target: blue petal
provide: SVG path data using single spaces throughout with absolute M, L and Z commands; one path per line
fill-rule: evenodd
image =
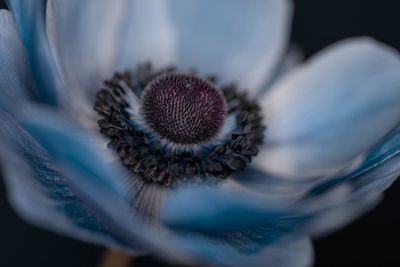
M 165 223 L 174 229 L 212 233 L 218 231 L 222 233 L 238 231 L 245 229 L 255 229 L 261 226 L 270 228 L 275 235 L 283 234 L 292 231 L 306 231 L 306 233 L 322 233 L 339 227 L 349 222 L 372 207 L 379 199 L 379 193 L 368 194 L 358 191 L 350 184 L 344 184 L 317 196 L 300 198 L 290 203 L 283 203 L 246 192 L 242 190 L 212 189 L 204 186 L 195 188 L 183 189 L 172 195 L 166 203 L 162 218 Z M 314 230 L 310 229 L 309 225 L 314 225 Z M 326 218 L 331 218 L 327 222 Z
M 102 85 L 103 81 L 112 77 L 115 71 L 124 71 L 135 68 L 137 64 L 146 61 L 151 61 L 153 65 L 158 68 L 173 63 L 175 59 L 175 36 L 171 24 L 168 19 L 165 1 L 151 0 L 142 1 L 134 0 L 121 0 L 117 1 L 99 0 L 88 0 L 84 1 L 76 0 L 49 0 L 47 8 L 47 31 L 50 44 L 56 60 L 57 66 L 73 97 L 79 96 L 88 97 L 90 101 L 94 99 L 96 93 Z
M 97 216 L 103 220 L 121 240 L 132 246 L 140 246 L 146 250 L 155 252 L 160 256 L 182 263 L 200 265 L 219 264 L 233 266 L 241 266 L 246 263 L 252 265 L 271 264 L 280 261 L 280 266 L 308 266 L 312 258 L 312 249 L 308 238 L 294 236 L 288 232 L 294 225 L 288 220 L 282 220 L 273 227 L 265 226 L 242 231 L 207 234 L 193 232 L 164 230 L 159 228 L 154 231 L 136 220 L 133 211 L 129 210 L 121 197 L 122 194 L 116 194 L 110 188 L 101 186 L 95 179 L 87 176 L 88 173 L 83 173 L 67 171 L 65 174 L 76 188 L 80 195 L 91 208 L 96 211 Z M 73 165 L 69 166 L 69 170 L 74 169 Z
M 353 172 L 347 175 L 330 179 L 314 187 L 310 192 L 310 194 L 321 194 L 333 187 L 348 181 L 352 181 L 355 185 L 355 186 L 361 190 L 371 190 L 384 191 L 400 174 L 400 128 L 397 128 L 370 152 L 360 167 Z
M 106 226 L 100 222 L 84 203 L 82 203 L 71 189 L 65 178 L 61 176 L 53 161 L 45 150 L 8 114 L 0 110 L 0 120 L 3 126 L 0 128 L 1 146 L 1 151 L 0 153 L 4 168 L 4 177 L 6 182 L 8 195 L 12 203 L 21 216 L 35 224 L 41 227 L 65 234 L 78 239 L 121 249 L 124 246 L 112 236 Z
M 288 181 L 279 177 L 273 176 L 258 169 L 249 167 L 240 172 L 233 173 L 231 179 L 234 186 L 255 195 L 262 196 L 262 197 L 271 201 L 279 201 L 282 203 L 292 203 L 306 194 L 314 185 L 316 181 L 309 179 L 301 179 L 288 182 Z
M 111 177 L 115 174 L 108 168 L 106 164 L 98 164 L 107 161 L 107 157 L 100 148 L 100 145 L 97 149 L 87 144 L 95 142 L 95 138 L 86 133 L 81 129 L 67 116 L 54 110 L 33 108 L 27 113 L 19 114 L 18 119 L 20 123 L 48 152 L 56 161 L 61 159 L 71 165 L 77 165 L 91 173 L 91 177 L 96 177 L 98 183 L 102 183 L 103 185 L 112 189 L 116 192 L 120 192 L 121 188 L 118 188 L 118 184 L 114 183 L 116 179 L 108 179 L 103 177 Z
M 257 167 L 265 171 L 290 178 L 309 177 L 319 177 L 333 174 L 348 166 L 355 159 L 369 150 L 398 125 L 400 116 L 400 57 L 397 51 L 370 39 L 351 39 L 334 45 L 317 55 L 304 65 L 299 67 L 268 92 L 262 101 L 265 122 L 268 126 L 264 147 L 254 161 Z
M 305 56 L 301 48 L 296 45 L 291 45 L 284 56 L 279 63 L 276 70 L 274 74 L 263 89 L 259 91 L 257 96 L 260 97 L 264 94 L 274 85 L 282 79 L 293 70 L 297 67 L 304 61 L 305 57 Z
M 248 253 L 238 250 L 227 242 L 197 235 L 188 235 L 180 238 L 179 240 L 183 243 L 187 250 L 189 250 L 196 255 L 200 255 L 202 260 L 202 265 L 206 265 L 210 264 L 214 265 L 231 266 L 269 266 L 292 267 L 302 267 L 311 266 L 313 262 L 313 250 L 311 242 L 309 238 L 290 235 L 281 239 L 275 243 L 268 246 L 256 253 Z
M 34 99 L 38 96 L 35 96 L 36 90 L 28 61 L 27 60 L 25 51 L 21 41 L 14 21 L 11 13 L 6 10 L 0 10 L 0 82 L 1 86 L 0 95 L 0 105 L 8 110 L 14 109 L 19 102 Z
M 243 89 L 248 89 L 255 92 L 261 88 L 272 76 L 286 48 L 291 20 L 291 2 L 286 0 L 258 0 L 254 1 L 240 0 L 222 0 L 218 1 L 208 0 L 199 1 L 171 0 L 171 15 L 178 30 L 179 43 L 178 52 L 178 66 L 184 70 L 197 69 L 201 75 L 216 75 L 222 83 L 230 83 L 235 82 Z
M 314 216 L 302 226 L 300 230 L 314 237 L 328 234 L 343 227 L 361 216 L 376 206 L 382 198 L 382 193 L 373 191 L 371 192 L 363 192 L 354 187 L 351 183 L 347 183 L 335 187 L 321 196 L 330 195 L 323 200 L 322 196 L 312 197 L 308 196 L 304 199 L 300 201 L 305 210 L 314 210 L 313 212 Z M 322 200 L 326 202 L 325 204 L 321 203 Z
M 258 199 L 250 195 L 246 195 L 242 193 L 225 192 L 224 190 L 212 189 L 205 190 L 201 188 L 188 188 L 172 194 L 162 215 L 163 221 L 171 227 L 175 228 L 207 232 L 229 232 L 246 229 L 262 225 L 273 228 L 278 232 L 282 231 L 285 232 L 291 231 L 294 227 L 304 221 L 307 216 L 303 216 L 289 209 L 287 211 L 280 202 L 274 203 L 267 203 L 262 198 Z
M 312 248 L 309 239 L 301 236 L 292 235 L 286 231 L 286 225 L 278 225 L 274 228 L 262 227 L 239 232 L 207 234 L 192 232 L 173 231 L 161 228 L 149 229 L 147 224 L 140 224 L 140 219 L 135 218 L 135 213 L 127 207 L 125 201 L 121 198 L 122 193 L 118 194 L 113 190 L 98 183 L 95 177 L 88 177 L 91 175 L 77 166 L 67 166 L 64 173 L 82 198 L 96 213 L 99 218 L 125 243 L 135 247 L 139 246 L 158 255 L 175 262 L 198 265 L 217 265 L 242 266 L 248 264 L 255 266 L 267 264 L 273 266 L 278 262 L 283 266 L 308 266 L 312 260 Z
M 45 113 L 36 110 L 27 115 L 19 117 L 23 124 L 46 148 L 62 167 L 61 171 L 78 195 L 90 209 L 95 212 L 97 218 L 106 225 L 115 236 L 125 244 L 134 247 L 139 246 L 147 251 L 153 251 L 164 257 L 183 263 L 238 265 L 245 263 L 258 265 L 281 260 L 284 265 L 291 266 L 295 263 L 305 265 L 310 263 L 312 251 L 308 238 L 292 236 L 288 232 L 292 230 L 294 224 L 288 219 L 281 219 L 277 225 L 260 227 L 248 231 L 229 233 L 216 233 L 209 235 L 200 233 L 176 232 L 159 227 L 155 228 L 143 223 L 129 204 L 126 198 L 125 182 L 118 170 L 109 171 L 110 165 L 104 163 L 99 155 L 101 153 L 89 145 L 84 133 L 75 126 L 56 113 Z M 80 156 L 84 150 L 87 157 Z M 97 161 L 96 165 L 90 161 Z M 68 128 L 68 133 L 64 130 Z
M 29 1 L 19 0 L 7 0 L 9 6 L 13 13 L 18 26 L 21 38 L 25 46 L 28 57 L 40 96 L 42 102 L 53 105 L 57 105 L 58 101 L 58 95 L 62 90 L 62 84 L 59 78 L 51 53 L 49 44 L 47 39 L 45 25 L 45 16 L 46 0 Z
M 148 251 L 155 250 L 162 254 L 173 254 L 179 258 L 183 258 L 187 256 L 182 249 L 178 249 L 172 240 L 162 240 L 152 229 L 137 218 L 136 214 L 129 205 L 127 194 L 128 188 L 126 188 L 127 182 L 119 170 L 112 168 L 111 164 L 107 164 L 102 156 L 101 148 L 91 145 L 94 141 L 89 135 L 64 115 L 45 109 L 33 108 L 29 114 L 20 114 L 19 119 L 21 123 L 50 154 L 58 164 L 61 172 L 73 190 L 84 202 L 96 216 L 116 238 L 131 248 L 140 247 Z

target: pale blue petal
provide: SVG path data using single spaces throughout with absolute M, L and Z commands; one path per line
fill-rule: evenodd
M 354 186 L 348 183 L 336 187 L 325 193 L 331 195 L 328 199 L 327 204 L 321 205 L 321 196 L 307 198 L 303 200 L 303 206 L 305 210 L 314 210 L 313 212 L 314 216 L 301 227 L 299 231 L 303 231 L 311 236 L 316 237 L 328 234 L 341 228 L 350 223 L 375 207 L 382 198 L 382 194 L 379 192 L 366 192 L 358 191 Z
M 9 110 L 15 108 L 19 102 L 37 98 L 33 79 L 29 64 L 27 60 L 26 53 L 19 36 L 18 31 L 11 13 L 6 10 L 0 10 L 0 86 L 0 106 Z
M 139 62 L 151 61 L 156 68 L 171 64 L 175 58 L 175 39 L 174 32 L 168 20 L 165 1 L 155 0 L 140 1 L 122 0 L 113 1 L 103 0 L 89 0 L 85 1 L 77 0 L 49 0 L 47 7 L 47 31 L 53 53 L 59 70 L 73 97 L 88 98 L 93 101 L 95 94 L 100 88 L 104 80 L 111 79 L 115 71 L 124 71 L 135 68 Z
M 374 150 L 369 156 L 357 176 L 352 179 L 355 187 L 360 191 L 365 192 L 376 191 L 381 192 L 387 189 L 400 175 L 400 130 L 397 130 L 396 134 L 394 135 L 381 146 Z M 397 145 L 389 150 L 387 150 L 389 143 Z M 386 153 L 382 152 L 386 151 Z
M 282 79 L 289 73 L 294 69 L 300 65 L 302 61 L 304 61 L 305 57 L 301 48 L 296 45 L 291 45 L 279 63 L 274 73 L 271 78 L 265 86 L 259 91 L 258 92 L 257 96 L 260 97 L 264 94 L 274 85 Z
M 374 191 L 382 192 L 391 186 L 396 179 L 400 176 L 400 154 L 391 159 L 386 161 L 378 167 L 371 169 L 367 172 L 355 178 L 353 182 L 354 186 L 361 192 L 367 192 Z
M 101 146 L 95 147 L 91 144 L 96 143 L 101 144 L 100 140 L 96 140 L 96 136 L 92 136 L 85 132 L 66 115 L 55 110 L 35 107 L 32 107 L 30 111 L 19 114 L 17 118 L 20 123 L 46 150 L 55 160 L 61 159 L 71 165 L 79 165 L 95 177 L 98 177 L 98 182 L 118 192 L 117 183 L 115 179 L 107 180 L 108 179 L 100 180 L 104 177 L 110 177 L 114 174 L 106 164 L 98 164 L 100 163 L 107 162 L 108 158 L 105 150 Z
M 222 233 L 255 229 L 262 226 L 271 229 L 270 237 L 282 235 L 286 232 L 297 231 L 314 234 L 326 232 L 344 225 L 375 205 L 379 199 L 379 191 L 368 194 L 358 191 L 352 184 L 344 184 L 327 191 L 321 195 L 310 196 L 306 195 L 292 202 L 276 201 L 240 190 L 212 189 L 208 187 L 202 187 L 183 189 L 172 195 L 167 202 L 162 217 L 164 222 L 174 229 L 212 233 L 217 232 Z M 315 226 L 311 229 L 310 225 Z
M 248 252 L 239 250 L 227 242 L 223 242 L 223 240 L 214 239 L 210 237 L 193 234 L 193 235 L 187 234 L 178 239 L 183 243 L 185 248 L 200 256 L 203 260 L 203 265 L 207 263 L 218 266 L 262 266 L 273 267 L 277 266 L 282 267 L 307 267 L 312 265 L 313 261 L 313 248 L 310 239 L 306 237 L 301 237 L 294 235 L 289 235 L 272 244 L 268 245 L 256 252 Z
M 381 160 L 391 158 L 399 154 L 400 154 L 400 127 L 397 127 L 397 128 L 385 137 L 377 146 L 372 149 L 368 155 L 365 160 L 365 164 L 364 165 L 380 164 Z M 375 161 L 379 161 L 379 163 L 377 162 Z
M 111 229 L 113 233 L 130 246 L 138 246 L 149 252 L 156 253 L 155 255 L 179 263 L 199 265 L 217 265 L 240 266 L 247 264 L 254 266 L 273 266 L 279 261 L 281 266 L 308 266 L 312 261 L 312 248 L 309 239 L 288 233 L 285 224 L 277 225 L 274 229 L 267 226 L 239 232 L 204 234 L 200 232 L 173 231 L 160 228 L 150 229 L 147 224 L 143 224 L 135 217 L 135 213 L 127 205 L 123 197 L 124 191 L 118 192 L 108 186 L 104 186 L 98 181 L 98 177 L 94 177 L 86 170 L 77 165 L 74 166 L 67 164 L 64 173 L 79 194 L 103 222 Z M 107 179 L 118 178 L 114 176 Z
M 160 231 L 160 228 L 155 232 L 146 225 L 135 219 L 134 213 L 129 209 L 120 194 L 96 181 L 98 177 L 91 177 L 90 173 L 80 173 L 80 166 L 68 166 L 69 171 L 64 172 L 78 193 L 92 209 L 96 211 L 96 215 L 110 227 L 115 235 L 131 246 L 140 246 L 148 252 L 153 252 L 157 256 L 180 263 L 201 265 L 216 265 L 241 266 L 246 263 L 255 266 L 272 266 L 278 260 L 282 261 L 280 266 L 308 266 L 312 259 L 312 249 L 310 241 L 306 238 L 293 235 L 287 232 L 284 225 L 276 226 L 277 230 L 266 227 L 261 227 L 241 232 L 225 233 L 212 235 L 193 232 Z M 79 170 L 72 173 L 71 169 Z
M 2 124 L 0 131 L 1 148 L 0 153 L 7 190 L 8 196 L 13 205 L 22 217 L 38 226 L 85 241 L 120 249 L 125 247 L 111 235 L 107 227 L 98 220 L 85 204 L 80 201 L 72 190 L 64 177 L 60 175 L 59 171 L 47 152 L 7 113 L 0 111 L 0 120 Z
M 266 132 L 265 144 L 260 153 L 254 160 L 255 165 L 265 171 L 290 178 L 320 177 L 333 174 L 353 163 L 352 160 L 365 153 L 375 145 L 400 122 L 400 58 L 398 52 L 391 48 L 370 39 L 363 38 L 344 41 L 334 45 L 315 56 L 308 62 L 291 73 L 261 99 L 266 124 L 269 128 Z
M 156 251 L 162 255 L 173 255 L 179 260 L 191 261 L 183 249 L 177 247 L 176 240 L 161 239 L 154 230 L 137 218 L 135 211 L 129 206 L 127 182 L 119 170 L 106 163 L 100 148 L 92 145 L 89 136 L 78 126 L 63 115 L 56 112 L 48 112 L 44 109 L 33 108 L 29 114 L 20 114 L 19 119 L 24 126 L 45 148 L 60 166 L 60 170 L 73 190 L 95 214 L 100 221 L 105 224 L 115 237 L 129 247 L 134 248 L 140 247 L 147 251 Z M 65 131 L 66 127 L 70 131 Z
M 333 178 L 323 182 L 314 187 L 310 192 L 310 194 L 321 194 L 333 187 L 345 182 L 350 181 L 360 190 L 369 191 L 382 191 L 389 187 L 394 180 L 400 175 L 400 128 L 397 128 L 370 152 L 360 167 L 353 172 L 347 175 Z
M 40 100 L 48 104 L 57 105 L 59 95 L 63 90 L 63 86 L 56 70 L 54 61 L 52 57 L 46 34 L 45 23 L 45 16 L 46 0 L 29 1 L 19 0 L 7 0 L 9 6 L 13 14 L 19 29 L 22 41 L 24 44 L 40 96 Z
M 171 14 L 177 28 L 179 41 L 178 46 L 178 66 L 184 70 L 195 69 L 202 75 L 217 75 L 221 83 L 229 83 L 236 82 L 240 88 L 255 91 L 261 88 L 272 76 L 277 65 L 286 49 L 291 19 L 291 2 L 286 0 L 257 0 L 253 1 L 243 0 L 223 0 L 219 1 L 207 0 L 200 1 L 188 0 L 171 0 Z
M 244 170 L 239 172 L 233 173 L 232 176 L 223 183 L 220 184 L 225 187 L 229 187 L 237 189 L 257 197 L 262 197 L 265 201 L 274 203 L 279 202 L 287 205 L 293 203 L 302 198 L 313 188 L 318 181 L 311 179 L 303 179 L 288 181 L 279 177 L 273 176 L 258 169 L 249 167 Z
M 132 246 L 140 246 L 147 251 L 151 251 L 157 255 L 169 260 L 177 261 L 181 263 L 201 265 L 219 265 L 240 266 L 244 264 L 272 266 L 277 260 L 281 261 L 281 266 L 308 266 L 312 259 L 312 250 L 310 241 L 306 238 L 293 236 L 288 230 L 293 228 L 290 220 L 282 220 L 273 227 L 264 226 L 242 231 L 205 234 L 200 232 L 172 231 L 161 231 L 158 227 L 156 233 L 146 225 L 135 219 L 135 213 L 127 208 L 122 197 L 123 191 L 118 194 L 108 186 L 104 187 L 93 177 L 88 176 L 89 173 L 70 172 L 66 171 L 66 175 L 89 206 L 93 207 L 99 217 L 112 229 L 114 233 L 126 243 Z M 69 170 L 81 167 L 77 166 L 69 166 Z
M 216 232 L 223 233 L 252 228 L 262 225 L 282 234 L 290 231 L 297 225 L 304 221 L 307 217 L 298 214 L 293 210 L 288 209 L 284 202 L 277 201 L 268 203 L 264 198 L 257 198 L 250 194 L 245 194 L 241 191 L 235 192 L 227 192 L 218 188 L 206 189 L 199 187 L 178 190 L 176 193 L 172 194 L 165 207 L 162 217 L 163 221 L 171 227 L 181 229 L 209 232 Z

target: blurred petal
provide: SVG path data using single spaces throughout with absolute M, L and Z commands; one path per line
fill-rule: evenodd
M 283 221 L 276 229 L 267 226 L 244 232 L 225 233 L 214 235 L 196 234 L 176 232 L 162 228 L 154 228 L 142 223 L 140 217 L 128 204 L 126 197 L 127 190 L 124 186 L 126 183 L 118 171 L 109 169 L 110 165 L 101 163 L 98 152 L 85 141 L 83 132 L 69 123 L 63 125 L 59 122 L 64 120 L 59 115 L 35 111 L 24 117 L 19 117 L 23 124 L 46 148 L 62 167 L 61 171 L 76 192 L 95 213 L 97 218 L 106 225 L 115 236 L 125 244 L 135 247 L 139 246 L 147 251 L 152 251 L 168 259 L 173 259 L 181 263 L 239 265 L 246 263 L 258 265 L 281 260 L 284 266 L 293 266 L 295 262 L 305 266 L 311 261 L 312 250 L 308 239 L 288 235 L 287 229 L 293 229 L 290 220 Z M 77 146 L 88 155 L 83 158 L 77 155 Z M 70 131 L 64 132 L 66 125 Z M 97 162 L 96 166 L 90 161 Z M 74 160 L 78 156 L 81 160 Z
M 289 73 L 294 69 L 299 66 L 304 59 L 305 57 L 301 48 L 296 45 L 291 45 L 279 63 L 273 75 L 266 85 L 261 89 L 263 90 L 258 91 L 258 96 L 262 97 L 262 95 L 266 93 L 271 87 L 277 83 Z
M 246 229 L 262 225 L 271 228 L 275 228 L 275 232 L 288 232 L 293 229 L 296 225 L 302 222 L 305 218 L 294 212 L 286 209 L 285 203 L 278 201 L 269 203 L 261 198 L 258 199 L 252 195 L 241 192 L 227 192 L 224 190 L 199 187 L 195 188 L 182 189 L 172 194 L 168 200 L 162 215 L 163 221 L 169 226 L 175 228 L 207 232 L 229 232 Z
M 249 167 L 244 170 L 239 172 L 233 173 L 231 178 L 227 179 L 226 183 L 228 186 L 242 190 L 251 194 L 260 196 L 271 201 L 279 201 L 285 203 L 292 203 L 302 197 L 315 185 L 315 181 L 309 180 L 295 180 L 288 182 L 287 180 L 267 174 L 261 170 Z
M 300 229 L 309 235 L 314 236 L 319 236 L 328 234 L 350 223 L 373 208 L 378 204 L 382 197 L 381 192 L 360 192 L 350 183 L 345 183 L 332 188 L 321 195 L 315 196 L 307 196 L 298 203 L 300 203 L 299 207 L 302 212 L 313 214 L 310 220 L 306 222 Z
M 312 265 L 313 261 L 313 250 L 311 242 L 309 238 L 290 235 L 283 238 L 274 243 L 264 247 L 262 250 L 256 252 L 252 251 L 252 252 L 241 251 L 229 244 L 229 239 L 226 243 L 222 240 L 214 239 L 206 236 L 196 235 L 192 236 L 189 235 L 181 237 L 180 240 L 185 248 L 191 251 L 197 255 L 201 255 L 203 262 L 214 265 L 231 266 L 268 266 L 291 267 L 307 267 Z
M 50 113 L 43 109 L 33 108 L 29 114 L 20 114 L 19 119 L 24 126 L 44 147 L 57 162 L 61 172 L 73 190 L 96 215 L 99 220 L 104 223 L 113 235 L 124 244 L 134 248 L 139 247 L 144 248 L 148 251 L 157 250 L 161 253 L 168 254 L 174 253 L 179 258 L 185 258 L 185 252 L 177 249 L 171 240 L 161 241 L 152 228 L 142 222 L 135 211 L 130 207 L 127 196 L 128 190 L 126 186 L 127 182 L 119 169 L 115 168 L 105 162 L 102 152 L 99 147 L 93 146 L 88 138 L 89 136 L 78 126 L 63 115 L 55 112 Z M 65 131 L 66 127 L 70 131 Z
M 286 0 L 258 0 L 254 1 L 240 0 L 223 0 L 219 1 L 207 0 L 199 1 L 171 0 L 171 13 L 179 34 L 178 61 L 178 67 L 187 70 L 194 68 L 202 75 L 217 75 L 222 83 L 228 83 L 237 82 L 241 89 L 258 90 L 273 76 L 274 70 L 281 58 L 287 44 L 292 10 L 291 2 Z
M 255 165 L 261 169 L 279 175 L 289 177 L 317 177 L 332 174 L 342 169 L 354 159 L 374 146 L 399 123 L 400 113 L 400 57 L 396 51 L 384 45 L 369 39 L 362 38 L 349 40 L 336 44 L 317 55 L 308 63 L 297 69 L 264 96 L 262 102 L 265 120 L 268 129 L 266 133 L 265 144 L 259 155 L 255 159 Z
M 18 115 L 17 119 L 22 126 L 38 141 L 55 160 L 62 159 L 72 165 L 79 165 L 92 173 L 93 176 L 98 177 L 98 182 L 104 183 L 104 186 L 119 192 L 115 179 L 106 180 L 108 179 L 100 180 L 106 176 L 110 177 L 116 174 L 108 166 L 108 164 L 98 164 L 107 162 L 107 151 L 93 145 L 96 141 L 96 137 L 85 132 L 68 117 L 64 114 L 50 109 L 32 107 L 29 112 L 25 112 Z
M 0 91 L 0 106 L 5 107 L 9 110 L 14 108 L 17 103 L 22 100 L 27 100 L 31 97 L 35 97 L 36 90 L 29 64 L 27 60 L 26 53 L 19 36 L 18 31 L 11 13 L 6 10 L 0 10 L 0 82 L 1 86 Z
M 76 196 L 67 183 L 64 177 L 60 175 L 53 162 L 46 151 L 10 116 L 6 113 L 0 110 L 0 119 L 2 123 L 0 130 L 0 144 L 1 148 L 0 153 L 7 188 L 7 192 L 11 202 L 22 217 L 39 226 L 48 229 L 85 241 L 89 241 L 97 244 L 109 246 L 114 248 L 123 249 L 123 245 L 116 240 L 110 234 L 108 230 L 80 200 Z
M 211 189 L 205 186 L 196 188 L 182 189 L 170 197 L 166 204 L 162 217 L 164 222 L 174 229 L 212 233 L 216 232 L 223 233 L 247 230 L 255 229 L 262 227 L 269 229 L 268 237 L 272 239 L 284 235 L 289 232 L 304 232 L 304 234 L 320 234 L 342 226 L 354 219 L 375 205 L 380 198 L 379 191 L 368 194 L 355 190 L 354 186 L 348 183 L 333 188 L 321 195 L 305 196 L 292 203 L 284 203 L 276 202 L 238 190 L 232 191 Z
M 353 179 L 353 185 L 360 191 L 365 192 L 376 191 L 381 192 L 387 189 L 400 175 L 400 128 L 398 128 L 370 153 L 362 166 Z
M 34 76 L 41 100 L 42 101 L 47 104 L 56 105 L 58 102 L 58 94 L 63 91 L 63 86 L 59 78 L 51 53 L 45 30 L 45 10 L 46 0 L 29 1 L 19 0 L 6 0 L 14 16 L 18 26 L 22 41 L 24 43 L 30 64 L 33 66 L 32 71 Z
M 373 191 L 382 192 L 388 188 L 400 175 L 400 154 L 395 155 L 397 156 L 390 159 L 386 159 L 384 163 L 374 168 L 369 169 L 368 171 L 356 177 L 353 182 L 354 186 L 360 191 L 364 192 L 368 192 Z
M 367 191 L 376 191 L 380 192 L 388 188 L 400 174 L 400 128 L 397 128 L 370 152 L 360 167 L 348 175 L 336 177 L 325 181 L 319 184 L 310 190 L 310 195 L 321 194 L 333 187 L 345 182 L 350 181 L 353 183 L 358 190 Z
M 164 201 L 166 193 L 165 188 L 146 183 L 139 177 L 133 177 L 120 170 L 114 163 L 110 164 L 110 160 L 115 154 L 109 155 L 110 150 L 106 150 L 102 145 L 101 141 L 97 140 L 97 136 L 86 133 L 67 117 L 62 114 L 50 114 L 50 110 L 41 110 L 36 108 L 30 110 L 28 114 L 24 114 L 19 117 L 25 127 L 47 150 L 56 160 L 62 160 L 63 164 L 77 165 L 86 170 L 92 172 L 98 183 L 104 183 L 105 186 L 117 192 L 122 192 L 127 202 L 136 208 L 135 212 L 141 215 L 148 220 L 151 220 L 158 217 L 160 206 Z M 123 185 L 118 184 L 119 180 L 123 181 Z M 105 177 L 114 177 L 113 179 L 103 178 Z
M 73 173 L 67 171 L 65 173 L 80 194 L 95 211 L 98 216 L 112 229 L 114 233 L 126 243 L 135 246 L 140 245 L 148 251 L 155 252 L 167 259 L 172 259 L 181 263 L 202 265 L 219 264 L 233 266 L 241 266 L 246 263 L 254 265 L 269 264 L 281 260 L 280 266 L 308 266 L 312 258 L 312 249 L 308 239 L 291 237 L 285 229 L 286 225 L 279 225 L 276 230 L 268 227 L 261 227 L 240 232 L 225 233 L 212 235 L 208 234 L 185 232 L 176 232 L 157 229 L 158 235 L 135 218 L 135 214 L 127 208 L 122 197 L 122 193 L 118 194 L 108 186 L 104 187 L 93 177 L 89 177 L 91 173 Z M 69 169 L 80 169 L 79 166 L 69 166 Z
M 116 1 L 100 0 L 90 0 L 86 1 L 74 0 L 49 0 L 47 12 L 47 30 L 52 50 L 60 72 L 71 93 L 82 97 L 83 92 L 92 102 L 96 91 L 100 89 L 103 81 L 112 77 L 115 71 L 124 71 L 136 67 L 137 63 L 150 60 L 157 68 L 172 63 L 175 57 L 174 33 L 167 18 L 164 1 L 156 0 L 143 1 L 137 0 L 120 0 Z
M 193 264 L 201 266 L 219 264 L 233 266 L 241 266 L 247 263 L 255 266 L 267 264 L 271 266 L 279 260 L 281 266 L 308 266 L 312 260 L 312 249 L 310 241 L 306 238 L 300 238 L 289 234 L 285 231 L 276 231 L 267 227 L 261 227 L 255 230 L 212 235 L 208 234 L 184 232 L 176 232 L 160 228 L 150 229 L 147 224 L 140 224 L 140 218 L 135 217 L 136 213 L 128 208 L 123 197 L 123 192 L 118 192 L 107 186 L 102 185 L 92 174 L 80 166 L 67 164 L 64 173 L 79 194 L 92 209 L 96 211 L 96 215 L 111 229 L 113 233 L 127 244 L 142 247 L 147 251 L 156 253 L 166 259 L 188 264 Z M 112 179 L 117 177 L 108 177 Z

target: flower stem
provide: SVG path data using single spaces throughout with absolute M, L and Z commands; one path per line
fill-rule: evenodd
M 129 255 L 121 252 L 110 250 L 106 250 L 104 253 L 102 258 L 99 264 L 99 267 L 127 267 L 132 266 L 133 258 Z

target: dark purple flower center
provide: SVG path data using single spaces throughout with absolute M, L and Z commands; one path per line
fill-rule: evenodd
M 195 75 L 183 73 L 168 73 L 159 76 L 147 85 L 143 92 L 142 98 L 141 111 L 143 117 L 147 124 L 161 139 L 165 139 L 179 145 L 186 145 L 203 143 L 217 136 L 223 125 L 226 114 L 224 96 L 212 83 Z

